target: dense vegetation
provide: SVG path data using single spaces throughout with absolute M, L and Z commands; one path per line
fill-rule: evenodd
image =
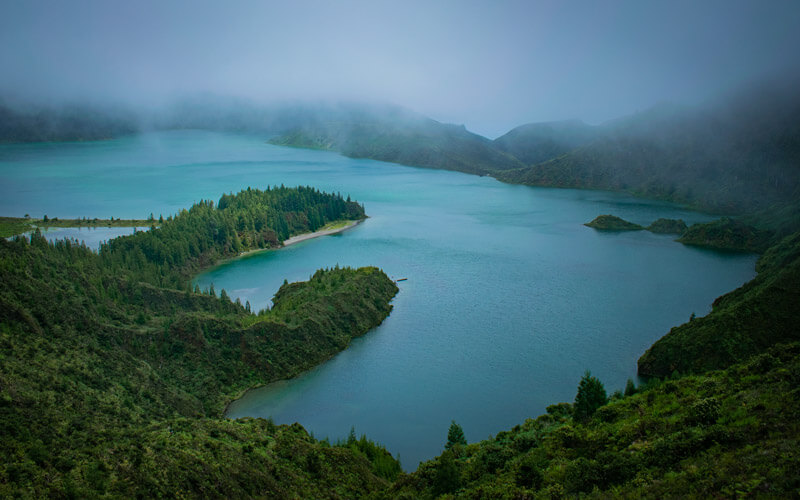
M 247 189 L 235 195 L 223 195 L 216 206 L 210 201 L 203 201 L 180 213 L 175 217 L 169 216 L 165 224 L 147 231 L 139 232 L 131 237 L 111 240 L 99 253 L 108 266 L 120 266 L 135 272 L 139 279 L 157 285 L 179 288 L 188 276 L 220 259 L 232 257 L 249 250 L 278 247 L 293 234 L 315 231 L 327 223 L 341 219 L 359 219 L 365 217 L 363 207 L 338 195 L 328 195 L 310 187 L 288 188 L 282 186 L 265 190 Z
M 618 231 L 642 230 L 644 227 L 640 225 L 626 221 L 616 216 L 610 215 L 601 215 L 589 222 L 583 225 L 599 230 Z
M 225 292 L 190 290 L 187 271 L 236 252 L 237 237 L 242 249 L 275 244 L 282 228 L 254 227 L 276 215 L 294 232 L 306 230 L 314 214 L 329 206 L 338 207 L 332 217 L 364 214 L 359 205 L 309 188 L 262 190 L 224 196 L 216 206 L 205 201 L 167 220 L 157 229 L 114 240 L 97 253 L 67 240 L 51 244 L 37 233 L 28 239 L 0 240 L 0 360 L 0 427 L 3 437 L 0 455 L 0 497 L 186 496 L 356 497 L 384 487 L 398 465 L 382 448 L 366 440 L 355 450 L 314 440 L 299 426 L 277 426 L 266 420 L 228 421 L 220 418 L 226 403 L 249 387 L 292 376 L 324 360 L 346 347 L 350 339 L 379 324 L 389 313 L 396 285 L 376 268 L 319 270 L 305 283 L 284 284 L 275 296 L 273 308 L 253 315 L 248 304 L 232 303 Z
M 769 246 L 772 235 L 769 231 L 758 229 L 739 220 L 724 217 L 719 220 L 703 224 L 695 224 L 685 230 L 678 241 L 685 244 L 725 250 L 761 253 Z
M 646 229 L 651 232 L 659 234 L 675 234 L 682 235 L 687 229 L 686 223 L 681 219 L 677 219 L 659 218 L 648 226 Z
M 273 309 L 253 314 L 248 304 L 232 303 L 224 292 L 189 290 L 188 277 L 216 261 L 252 249 L 278 247 L 289 235 L 316 229 L 334 220 L 363 218 L 363 206 L 310 188 L 250 190 L 201 203 L 137 235 L 113 241 L 96 254 L 74 243 L 48 244 L 41 236 L 0 242 L 0 427 L 3 436 L 0 495 L 37 497 L 150 496 L 386 497 L 549 498 L 567 495 L 643 497 L 792 496 L 800 489 L 798 442 L 800 363 L 800 203 L 800 101 L 794 88 L 755 88 L 696 110 L 664 105 L 595 128 L 576 122 L 521 126 L 495 141 L 394 108 L 305 109 L 290 118 L 244 107 L 221 119 L 213 108 L 164 120 L 159 126 L 281 132 L 272 143 L 337 150 L 348 155 L 494 176 L 503 181 L 537 185 L 620 190 L 722 212 L 748 213 L 747 217 L 685 227 L 683 221 L 658 220 L 646 229 L 683 235 L 682 243 L 762 253 L 754 280 L 715 301 L 711 313 L 672 329 L 639 359 L 639 374 L 654 377 L 644 387 L 629 386 L 608 398 L 602 383 L 587 372 L 579 383 L 574 404 L 552 404 L 547 413 L 480 443 L 467 444 L 462 428 L 452 423 L 442 454 L 406 476 L 385 449 L 363 437 L 333 444 L 313 439 L 299 426 L 278 426 L 264 419 L 230 421 L 218 418 L 226 402 L 246 388 L 295 374 L 331 356 L 387 316 L 396 287 L 377 268 L 320 270 L 306 283 L 284 285 L 276 295 Z M 129 129 L 95 116 L 85 125 L 49 127 L 52 116 L 26 117 L 3 108 L 0 113 L 0 137 L 6 141 L 96 138 Z M 595 225 L 617 229 L 626 221 L 605 219 Z

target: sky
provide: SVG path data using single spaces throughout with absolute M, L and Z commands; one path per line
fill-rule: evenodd
M 70 1 L 0 0 L 0 96 L 7 102 L 83 102 L 157 106 L 181 96 L 202 93 L 237 96 L 265 102 L 285 100 L 369 100 L 401 105 L 441 121 L 465 125 L 473 131 L 493 138 L 522 123 L 578 118 L 593 124 L 642 110 L 662 101 L 693 104 L 761 78 L 796 67 L 800 45 L 800 0 L 546 1 L 308 1 L 178 1 L 124 0 Z

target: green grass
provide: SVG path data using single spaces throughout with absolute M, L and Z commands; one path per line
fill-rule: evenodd
M 352 220 L 340 220 L 338 221 L 334 221 L 326 224 L 317 230 L 318 231 L 333 230 L 342 228 L 346 227 L 356 221 Z

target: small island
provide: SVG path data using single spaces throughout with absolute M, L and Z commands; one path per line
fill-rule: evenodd
M 600 215 L 590 222 L 583 225 L 599 230 L 608 231 L 633 231 L 644 230 L 643 226 L 626 221 L 616 216 L 610 215 Z

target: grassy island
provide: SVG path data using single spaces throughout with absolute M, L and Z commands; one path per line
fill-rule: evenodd
M 643 226 L 626 221 L 616 216 L 610 215 L 600 215 L 590 222 L 584 224 L 584 225 L 598 230 L 611 231 L 633 231 L 644 230 Z

